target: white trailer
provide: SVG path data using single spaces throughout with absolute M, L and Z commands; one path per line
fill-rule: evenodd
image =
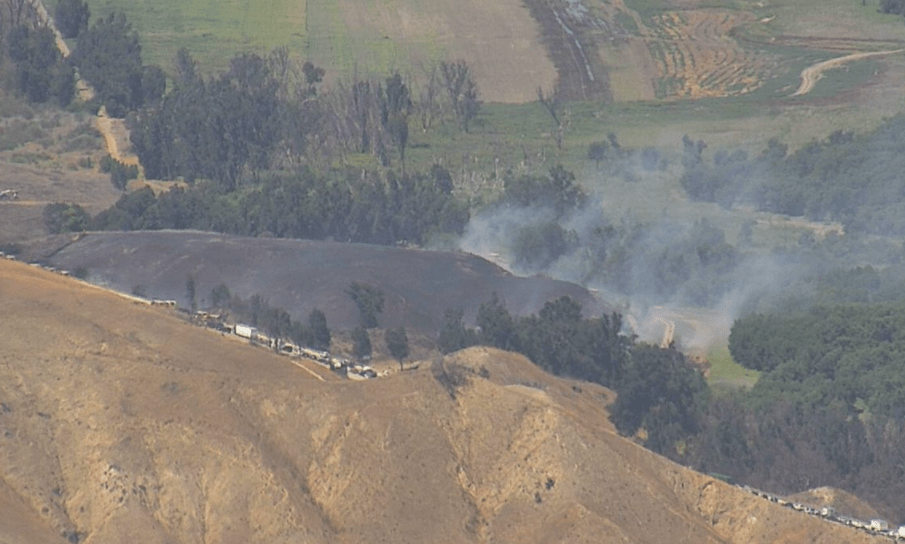
M 876 531 L 889 531 L 889 526 L 887 521 L 882 519 L 872 519 L 870 522 L 869 529 Z
M 235 329 L 235 333 L 237 336 L 251 340 L 253 338 L 257 335 L 257 329 L 253 327 L 242 324 L 236 324 Z

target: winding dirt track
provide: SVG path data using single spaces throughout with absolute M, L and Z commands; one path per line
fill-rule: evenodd
M 851 61 L 877 56 L 881 56 L 898 53 L 904 51 L 905 49 L 899 49 L 890 51 L 880 51 L 860 53 L 856 53 L 820 62 L 806 68 L 801 73 L 801 84 L 797 91 L 790 96 L 799 96 L 809 93 L 821 78 L 825 70 L 836 68 Z
M 132 164 L 140 167 L 138 159 L 134 154 L 123 151 L 127 146 L 120 145 L 119 141 L 124 139 L 124 143 L 128 143 L 128 132 L 125 128 L 123 120 L 108 117 L 105 107 L 102 107 L 98 113 L 95 125 L 98 130 L 103 136 L 108 154 L 116 160 L 126 164 Z M 39 21 L 51 29 L 54 35 L 56 45 L 64 58 L 69 57 L 71 52 L 51 17 L 40 0 L 31 0 Z M 76 74 L 76 85 L 78 92 L 78 98 L 83 101 L 87 101 L 94 97 L 94 89 Z

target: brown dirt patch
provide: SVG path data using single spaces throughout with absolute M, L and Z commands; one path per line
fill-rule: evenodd
M 114 159 L 124 164 L 131 165 L 140 166 L 138 156 L 133 152 L 131 143 L 129 130 L 126 128 L 124 119 L 118 119 L 109 117 L 105 107 L 101 107 L 96 118 L 95 125 L 104 137 L 107 153 Z
M 0 242 L 19 242 L 46 234 L 42 216 L 44 205 L 55 202 L 70 202 L 79 204 L 92 214 L 96 214 L 114 204 L 121 194 L 113 188 L 108 175 L 89 170 L 47 169 L 7 163 L 0 161 L 0 178 L 4 179 L 4 188 L 14 189 L 18 191 L 19 199 L 14 201 L 0 201 Z

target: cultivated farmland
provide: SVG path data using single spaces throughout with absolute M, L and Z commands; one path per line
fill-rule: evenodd
M 711 9 L 667 12 L 655 18 L 648 42 L 658 67 L 661 84 L 659 95 L 696 98 L 746 94 L 756 89 L 762 84 L 770 59 L 764 53 L 744 49 L 730 34 L 732 30 L 755 19 L 754 15 L 747 12 Z
M 298 59 L 309 60 L 326 69 L 327 83 L 344 83 L 355 77 L 383 77 L 396 70 L 415 83 L 424 81 L 437 61 L 463 59 L 469 63 L 485 102 L 523 103 L 535 100 L 538 86 L 568 99 L 619 102 L 734 97 L 755 94 L 771 100 L 784 98 L 795 91 L 799 72 L 807 65 L 827 59 L 826 50 L 850 52 L 893 48 L 905 35 L 902 25 L 877 12 L 876 6 L 836 0 L 779 5 L 741 2 L 717 8 L 697 2 L 570 0 L 518 0 L 441 2 L 437 0 L 402 0 L 395 2 L 276 0 L 254 3 L 209 0 L 159 1 L 88 0 L 95 17 L 123 9 L 142 38 L 146 60 L 169 69 L 177 49 L 188 47 L 206 73 L 223 71 L 234 54 L 245 51 L 263 53 L 283 45 Z

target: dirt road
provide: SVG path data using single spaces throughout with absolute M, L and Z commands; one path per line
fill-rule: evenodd
M 99 111 L 95 123 L 96 128 L 100 131 L 104 138 L 107 151 L 110 156 L 121 163 L 138 166 L 140 167 L 139 161 L 137 156 L 129 151 L 123 151 L 129 147 L 129 133 L 124 124 L 124 120 L 112 118 L 108 116 L 105 106 L 102 106 Z
M 801 84 L 797 91 L 790 96 L 799 96 L 809 93 L 822 76 L 824 71 L 829 69 L 836 68 L 848 62 L 876 56 L 881 56 L 903 52 L 905 48 L 891 51 L 881 51 L 852 54 L 820 62 L 806 68 L 801 73 Z
M 129 147 L 129 134 L 122 119 L 114 119 L 107 116 L 106 110 L 103 106 L 99 111 L 95 126 L 102 133 L 108 154 L 117 161 L 138 166 L 141 168 L 137 156 L 130 152 L 126 151 Z M 63 57 L 69 57 L 71 53 L 61 34 L 56 27 L 54 22 L 40 0 L 32 0 L 39 22 L 51 29 L 55 37 L 55 42 Z M 79 100 L 87 101 L 94 97 L 94 89 L 76 73 L 76 86 Z

